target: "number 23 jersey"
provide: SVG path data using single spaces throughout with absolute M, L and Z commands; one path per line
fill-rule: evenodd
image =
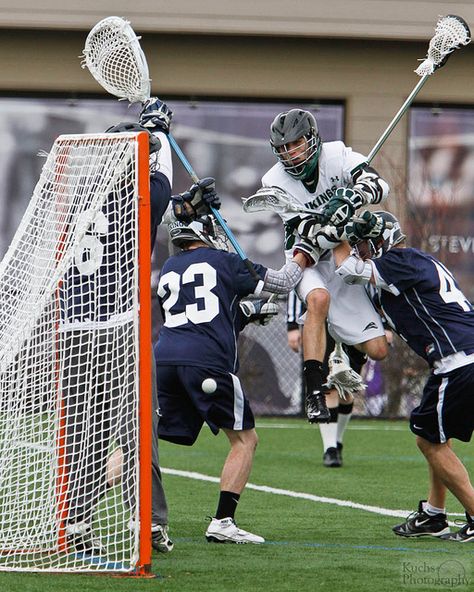
M 200 366 L 227 372 L 236 372 L 238 367 L 237 348 L 237 339 L 241 323 L 239 303 L 241 298 L 255 292 L 258 282 L 250 273 L 241 259 L 235 254 L 206 247 L 202 247 L 184 252 L 171 257 L 165 262 L 160 275 L 158 295 L 164 314 L 165 322 L 161 329 L 155 349 L 156 362 L 160 365 L 183 365 Z M 266 268 L 254 263 L 254 267 L 261 280 L 265 278 Z

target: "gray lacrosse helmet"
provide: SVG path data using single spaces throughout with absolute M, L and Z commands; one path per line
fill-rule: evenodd
M 305 180 L 311 178 L 315 170 L 320 153 L 322 144 L 315 118 L 310 112 L 302 109 L 293 109 L 277 115 L 271 125 L 270 132 L 270 143 L 274 152 L 284 167 L 287 173 L 296 179 L 301 180 Z M 288 149 L 287 144 L 304 137 L 307 141 L 303 160 L 294 163 L 294 159 L 298 150 L 297 148 Z
M 168 223 L 168 230 L 171 242 L 176 246 L 180 248 L 185 248 L 187 242 L 200 241 L 213 248 L 221 250 L 228 250 L 227 237 L 213 215 L 206 215 L 187 223 L 174 219 Z
M 137 123 L 133 122 L 120 122 L 119 124 L 109 127 L 104 133 L 112 133 L 135 132 L 146 132 L 149 137 L 149 151 L 150 155 L 158 152 L 161 148 L 161 143 L 160 139 L 151 133 L 149 129 Z
M 389 227 L 386 227 L 381 236 L 377 238 L 367 240 L 371 258 L 376 258 L 380 257 L 388 251 L 406 239 L 406 235 L 402 232 L 399 221 L 394 215 L 386 211 L 375 211 L 372 213 L 381 217 Z

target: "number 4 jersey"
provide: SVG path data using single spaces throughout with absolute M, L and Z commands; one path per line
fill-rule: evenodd
M 180 365 L 199 366 L 226 372 L 236 372 L 238 367 L 237 350 L 237 340 L 241 322 L 239 304 L 241 298 L 255 292 L 258 282 L 249 272 L 240 258 L 234 254 L 206 247 L 181 252 L 166 261 L 160 275 L 158 294 L 164 315 L 164 320 L 155 349 L 156 362 L 160 365 Z M 254 267 L 259 276 L 263 281 L 267 269 L 257 263 Z
M 459 352 L 464 352 L 469 355 L 474 353 L 474 310 L 459 288 L 451 273 L 434 257 L 413 248 L 393 248 L 378 259 L 372 259 L 377 286 L 385 285 L 385 289 L 379 289 L 373 301 L 381 308 L 388 322 L 415 352 L 427 360 L 430 366 L 441 359 Z

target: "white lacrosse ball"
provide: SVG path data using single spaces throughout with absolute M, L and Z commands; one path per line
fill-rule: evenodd
M 215 392 L 217 388 L 217 384 L 215 380 L 211 378 L 206 378 L 208 379 L 203 380 L 201 388 L 204 393 L 211 394 Z

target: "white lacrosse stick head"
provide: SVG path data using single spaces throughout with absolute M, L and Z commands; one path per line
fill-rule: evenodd
M 464 45 L 466 45 L 471 42 L 470 30 L 466 22 L 461 17 L 454 15 L 450 15 L 440 18 L 435 29 L 435 34 L 430 41 L 427 56 L 415 71 L 420 76 L 430 75 L 438 68 L 442 66 L 450 53 Z
M 283 213 L 291 211 L 297 211 L 295 204 L 292 203 L 291 198 L 287 192 L 280 188 L 275 186 L 270 187 L 262 187 L 254 194 L 247 198 L 242 198 L 243 204 L 243 210 L 248 213 L 257 212 L 267 210 L 279 213 Z
M 139 40 L 128 21 L 116 16 L 110 16 L 97 23 L 88 34 L 83 52 L 82 68 L 87 67 L 95 79 L 105 90 L 121 99 L 127 99 L 132 103 L 146 101 L 150 96 L 150 82 L 148 66 L 145 56 L 140 46 Z

